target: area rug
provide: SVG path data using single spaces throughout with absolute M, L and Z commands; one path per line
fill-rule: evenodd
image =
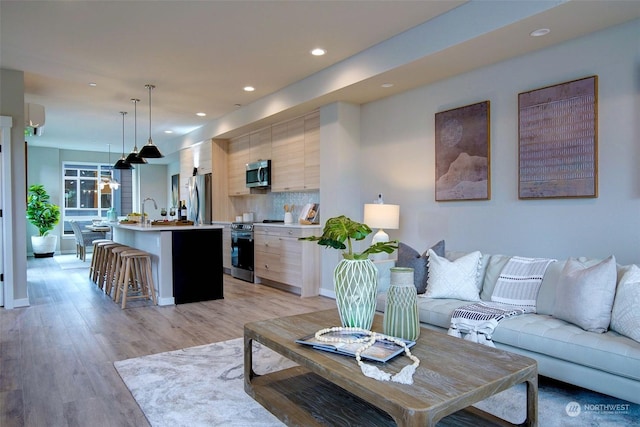
M 54 259 L 60 267 L 61 269 L 65 270 L 70 269 L 85 268 L 89 268 L 91 263 L 91 258 L 92 254 L 88 253 L 84 262 L 74 254 L 54 255 Z
M 266 427 L 283 425 L 279 420 L 245 393 L 243 379 L 243 339 L 239 338 L 227 341 L 115 362 L 114 366 L 153 427 L 203 426 L 255 426 Z M 539 390 L 539 426 L 544 427 L 562 427 L 581 426 L 601 427 L 640 426 L 640 406 L 604 395 L 541 378 Z M 516 386 L 474 406 L 515 423 L 521 423 L 525 417 L 525 386 Z M 258 373 L 266 373 L 294 365 L 291 362 L 259 344 L 254 342 L 254 370 Z M 461 425 L 456 421 L 451 425 Z

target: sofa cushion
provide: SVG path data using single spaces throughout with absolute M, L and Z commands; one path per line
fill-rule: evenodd
M 524 308 L 527 312 L 536 312 L 536 306 L 537 298 L 543 277 L 548 265 L 557 260 L 546 258 L 529 258 L 514 255 L 503 268 L 496 283 L 491 297 L 491 301 L 505 304 L 514 305 Z
M 480 298 L 485 301 L 490 301 L 496 283 L 503 268 L 511 257 L 512 256 L 498 255 L 491 255 L 483 254 L 483 258 L 485 258 L 486 268 L 483 276 L 484 278 L 481 287 L 481 291 Z
M 640 343 L 640 268 L 636 265 L 631 265 L 626 267 L 626 271 L 623 275 L 618 283 L 612 311 L 611 322 L 611 329 Z
M 397 267 L 414 268 L 414 283 L 418 294 L 423 294 L 425 291 L 427 286 L 428 268 L 428 256 L 427 251 L 421 255 L 414 249 L 401 241 L 398 246 L 398 258 L 396 264 Z M 444 240 L 442 240 L 431 247 L 431 249 L 437 254 L 443 258 L 445 255 L 445 244 Z
M 536 308 L 538 314 L 553 315 L 555 307 L 556 290 L 560 276 L 566 263 L 566 260 L 555 262 L 549 265 L 546 271 L 538 293 Z
M 597 264 L 590 266 L 574 258 L 568 259 L 558 281 L 556 292 L 556 302 L 554 312 L 554 317 L 573 323 L 588 331 L 602 333 L 608 329 L 611 318 L 611 314 L 615 293 L 617 274 L 615 258 L 611 256 Z
M 479 301 L 478 273 L 480 266 L 481 253 L 476 251 L 452 261 L 438 255 L 430 249 L 428 250 L 429 262 L 429 274 L 427 280 L 427 288 L 425 293 L 425 297 L 434 298 L 447 298 L 458 299 L 466 301 Z
M 548 315 L 532 314 L 526 314 L 505 319 L 495 328 L 492 338 L 494 342 L 504 344 L 611 373 L 635 380 L 640 382 L 640 344 L 613 331 L 600 334 L 586 331 L 575 325 Z

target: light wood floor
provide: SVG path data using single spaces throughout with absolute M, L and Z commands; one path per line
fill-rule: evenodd
M 115 361 L 241 337 L 246 322 L 331 308 L 335 308 L 335 300 L 323 297 L 301 298 L 296 295 L 262 285 L 256 285 L 225 276 L 224 299 L 204 302 L 161 307 L 139 304 L 123 310 L 97 288 L 88 278 L 88 268 L 62 270 L 52 258 L 29 258 L 28 266 L 29 307 L 10 310 L 0 309 L 0 427 L 23 426 L 148 426 L 147 421 L 113 366 Z

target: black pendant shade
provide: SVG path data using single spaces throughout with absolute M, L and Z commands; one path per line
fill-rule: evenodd
M 130 164 L 147 164 L 148 162 L 143 158 L 139 156 L 139 153 L 136 148 L 136 150 L 134 150 L 130 153 L 129 154 L 126 159 L 126 162 Z
M 138 155 L 139 154 L 137 146 L 137 103 L 141 100 L 132 97 L 131 101 L 134 102 L 134 147 L 132 151 L 127 155 L 126 162 L 130 164 L 147 164 L 146 160 Z
M 153 143 L 150 139 L 148 144 L 142 147 L 138 155 L 139 157 L 144 158 L 160 158 L 164 157 L 159 150 Z
M 151 90 L 156 87 L 152 84 L 148 84 L 144 86 L 149 90 L 149 136 L 148 143 L 144 146 L 143 146 L 138 154 L 138 157 L 143 158 L 160 158 L 164 157 L 159 150 L 153 143 L 151 135 Z
M 123 170 L 128 170 L 133 169 L 133 166 L 129 163 L 126 160 L 124 152 L 124 118 L 127 113 L 128 112 L 119 112 L 122 116 L 122 132 L 123 136 L 122 149 L 122 157 L 115 163 L 113 167 L 114 169 Z
M 134 169 L 132 165 L 125 160 L 127 159 L 123 157 L 117 161 L 114 165 L 113 167 L 114 169 L 123 170 L 129 170 Z

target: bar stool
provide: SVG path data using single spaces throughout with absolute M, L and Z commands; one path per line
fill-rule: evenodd
M 111 247 L 107 249 L 107 265 L 105 273 L 104 290 L 105 294 L 115 299 L 115 291 L 113 296 L 111 295 L 112 291 L 118 285 L 116 284 L 121 266 L 121 254 L 126 251 L 136 250 L 135 249 L 123 244 L 123 245 Z
M 122 246 L 122 244 L 111 241 L 111 242 L 100 243 L 97 248 L 98 252 L 95 269 L 92 278 L 94 282 L 100 289 L 104 289 L 104 283 L 106 274 L 107 266 L 108 255 L 112 247 L 117 247 Z
M 121 262 L 121 267 L 116 289 L 115 302 L 117 303 L 120 297 L 122 301 L 121 306 L 125 310 L 127 300 L 138 299 L 151 299 L 154 305 L 157 305 L 155 290 L 152 274 L 151 265 L 151 254 L 144 251 L 132 250 L 120 252 Z
M 97 264 L 98 252 L 99 251 L 98 246 L 101 243 L 113 243 L 112 240 L 108 239 L 97 239 L 93 241 L 93 249 L 91 261 L 89 271 L 89 277 L 95 282 L 94 276 L 94 272 Z

